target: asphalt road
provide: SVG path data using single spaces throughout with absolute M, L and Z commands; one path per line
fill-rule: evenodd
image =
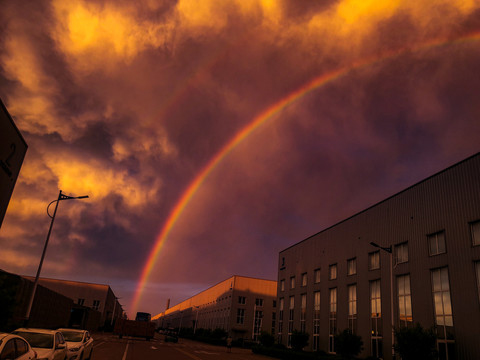
M 148 341 L 138 338 L 125 337 L 121 339 L 114 335 L 97 333 L 92 335 L 94 339 L 94 347 L 92 360 L 159 360 L 157 359 L 167 360 L 268 360 L 273 358 L 253 354 L 251 350 L 245 349 L 233 348 L 231 353 L 227 353 L 225 347 L 219 347 L 183 339 L 179 339 L 179 343 L 164 343 L 162 335 L 156 334 L 155 339 Z

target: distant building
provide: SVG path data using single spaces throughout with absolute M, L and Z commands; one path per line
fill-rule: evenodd
M 239 339 L 256 340 L 262 331 L 274 334 L 276 311 L 276 281 L 238 276 L 234 276 L 203 291 L 153 317 L 160 328 L 178 328 L 209 329 L 213 330 L 219 328 L 224 330 L 235 340 Z
M 331 353 L 336 352 L 335 335 L 347 328 L 361 336 L 365 345 L 361 357 L 369 356 L 392 359 L 391 299 L 393 302 L 393 321 L 396 328 L 420 323 L 424 328 L 434 328 L 438 337 L 437 345 L 441 359 L 480 359 L 480 153 L 432 176 L 377 204 L 284 250 L 279 253 L 277 315 L 277 338 L 280 343 L 290 345 L 292 332 L 296 329 L 310 334 L 308 350 L 321 350 Z M 391 297 L 390 253 L 384 250 L 393 251 L 393 297 Z
M 39 284 L 47 288 L 63 295 L 73 300 L 74 303 L 81 306 L 85 306 L 100 312 L 101 316 L 100 322 L 101 326 L 109 327 L 112 322 L 112 315 L 114 320 L 115 319 L 123 316 L 123 309 L 109 285 L 80 282 L 45 278 L 39 278 Z M 34 281 L 34 277 L 24 276 L 29 280 Z

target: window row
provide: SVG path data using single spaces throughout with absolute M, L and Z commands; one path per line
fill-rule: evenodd
M 438 348 L 441 358 L 448 359 L 455 342 L 454 323 L 450 292 L 448 266 L 431 270 L 431 287 L 433 311 Z M 383 332 L 381 300 L 382 296 L 380 279 L 369 282 L 369 304 L 371 324 L 371 356 L 376 357 L 383 357 Z M 413 325 L 412 304 L 412 296 L 410 282 L 410 274 L 405 274 L 396 277 L 396 294 L 397 314 L 396 325 L 408 327 Z M 313 312 L 312 319 L 308 320 L 306 316 L 307 308 L 307 294 L 300 294 L 300 331 L 312 333 L 313 339 L 313 351 L 319 350 L 320 322 L 320 291 L 314 291 L 313 296 Z M 337 332 L 337 287 L 328 290 L 328 352 L 335 353 L 335 336 Z M 349 329 L 355 334 L 357 330 L 357 284 L 349 284 L 347 288 L 347 299 L 348 309 L 347 316 Z M 288 341 L 294 328 L 295 306 L 295 296 L 289 296 Z M 284 298 L 280 298 L 279 303 L 278 334 L 280 340 L 283 329 Z M 480 260 L 474 263 L 478 293 L 480 302 Z
M 428 249 L 430 256 L 433 256 L 443 254 L 447 252 L 446 246 L 445 231 L 441 231 L 427 235 Z M 408 242 L 404 242 L 393 246 L 394 264 L 406 263 L 409 260 L 408 249 Z M 470 223 L 470 232 L 473 246 L 480 246 L 480 220 L 474 222 Z M 379 250 L 368 253 L 368 269 L 373 270 L 380 269 L 380 250 Z M 355 275 L 357 272 L 357 261 L 355 257 L 347 260 L 347 276 Z M 329 265 L 328 276 L 328 280 L 335 280 L 337 277 L 337 263 Z M 320 283 L 321 271 L 320 269 L 314 269 L 314 283 Z M 307 272 L 301 273 L 301 286 L 303 287 L 307 286 Z M 294 289 L 296 286 L 295 275 L 290 278 L 290 289 Z M 280 291 L 285 291 L 285 281 L 283 278 L 280 282 Z

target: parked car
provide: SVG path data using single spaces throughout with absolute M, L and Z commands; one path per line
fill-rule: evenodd
M 16 335 L 4 333 L 0 333 L 0 359 L 25 360 L 30 360 L 37 359 L 37 354 L 26 340 L 21 337 Z
M 93 347 L 93 339 L 88 331 L 84 330 L 63 328 L 58 329 L 63 335 L 67 344 L 69 360 L 90 360 L 92 355 Z
M 39 360 L 67 360 L 68 358 L 66 342 L 61 332 L 56 330 L 51 330 L 31 328 L 19 328 L 12 333 L 18 335 L 27 341 L 36 352 Z

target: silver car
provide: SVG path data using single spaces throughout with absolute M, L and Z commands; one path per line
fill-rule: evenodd
M 90 360 L 92 355 L 93 347 L 93 339 L 88 331 L 84 330 L 63 328 L 58 329 L 63 335 L 67 344 L 68 354 L 68 360 Z
M 39 329 L 35 328 L 20 328 L 11 333 L 23 337 L 30 345 L 37 354 L 39 360 L 68 360 L 66 343 L 61 332 L 56 330 Z

